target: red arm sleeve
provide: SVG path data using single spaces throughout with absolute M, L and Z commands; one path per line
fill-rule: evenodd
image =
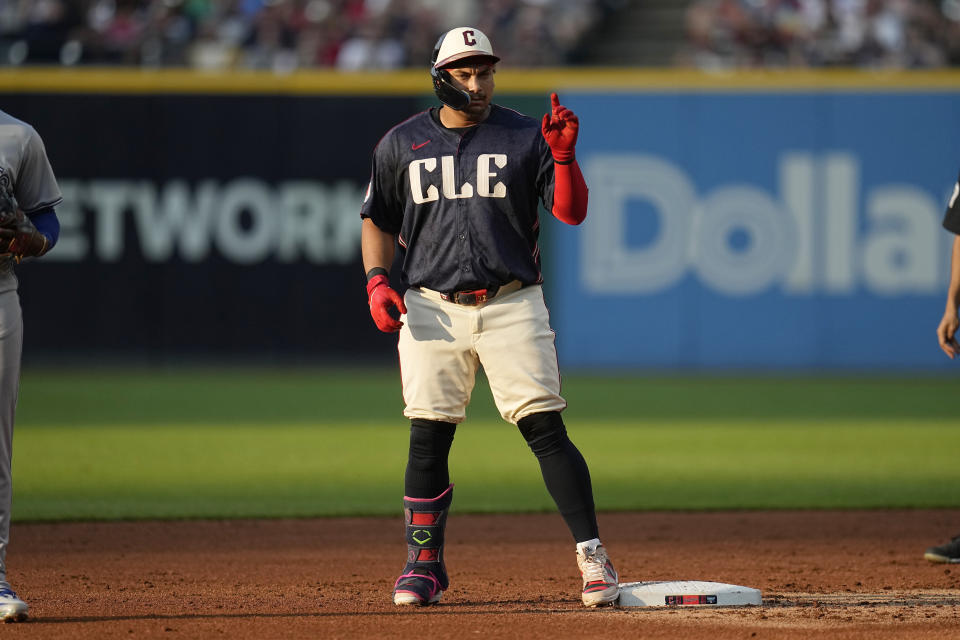
M 569 164 L 554 163 L 555 178 L 554 183 L 554 193 L 552 214 L 558 219 L 567 224 L 578 225 L 585 219 L 587 213 L 588 189 L 577 162 L 575 159 Z

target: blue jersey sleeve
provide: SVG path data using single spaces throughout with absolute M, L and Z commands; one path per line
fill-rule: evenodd
M 361 217 L 371 219 L 377 227 L 384 231 L 395 235 L 399 234 L 403 220 L 403 204 L 398 198 L 396 163 L 393 158 L 393 137 L 388 134 L 378 144 L 373 155 L 370 178 L 361 208 Z
M 950 199 L 948 205 L 943 222 L 943 227 L 956 234 L 960 234 L 960 177 L 958 177 L 958 181 L 955 185 Z
M 38 231 L 47 237 L 48 243 L 47 251 L 53 248 L 58 239 L 60 230 L 60 224 L 53 207 L 47 207 L 27 215 Z

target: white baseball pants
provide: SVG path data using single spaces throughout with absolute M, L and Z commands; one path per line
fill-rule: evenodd
M 404 324 L 400 332 L 398 347 L 406 417 L 457 423 L 462 422 L 471 397 L 478 365 L 483 365 L 497 408 L 504 419 L 515 424 L 523 417 L 539 412 L 564 410 L 566 403 L 560 394 L 560 379 L 554 335 L 540 285 L 519 288 L 507 285 L 490 301 L 474 306 L 466 306 L 443 300 L 436 291 L 410 288 L 404 298 L 407 311 L 401 318 Z

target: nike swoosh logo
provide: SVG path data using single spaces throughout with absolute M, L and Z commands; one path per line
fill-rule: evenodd
M 431 140 L 428 140 L 424 142 L 419 144 L 412 144 L 412 150 L 417 150 L 423 147 L 431 142 Z

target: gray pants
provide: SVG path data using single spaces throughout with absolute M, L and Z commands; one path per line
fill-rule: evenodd
M 10 529 L 12 493 L 12 445 L 15 411 L 19 386 L 23 331 L 21 310 L 17 290 L 9 290 L 0 293 L 0 586 L 6 585 L 6 566 L 5 561 Z

